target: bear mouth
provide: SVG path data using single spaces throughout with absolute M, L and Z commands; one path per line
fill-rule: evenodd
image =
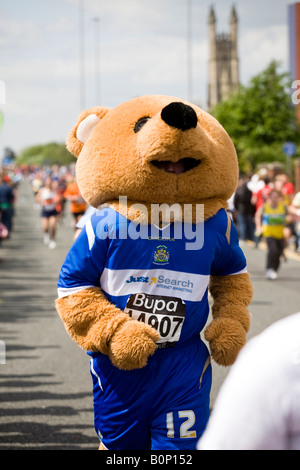
M 168 160 L 165 161 L 161 160 L 154 160 L 150 163 L 160 170 L 170 173 L 176 174 L 176 175 L 184 173 L 193 169 L 200 165 L 201 161 L 201 160 L 196 159 L 192 158 L 183 158 L 176 162 L 175 162 Z

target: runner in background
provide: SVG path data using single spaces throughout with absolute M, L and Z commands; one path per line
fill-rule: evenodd
M 42 210 L 41 214 L 42 220 L 42 226 L 44 234 L 44 243 L 49 246 L 50 249 L 54 249 L 56 246 L 56 240 L 57 218 L 58 213 L 56 209 L 59 199 L 59 195 L 55 189 L 54 184 L 50 176 L 46 177 L 46 178 L 42 188 L 41 188 L 36 197 L 36 201 L 41 204 Z
M 282 199 L 281 193 L 274 189 L 272 189 L 266 201 L 258 210 L 255 217 L 256 225 L 256 231 L 262 234 L 266 241 L 268 249 L 267 258 L 267 266 L 266 275 L 267 279 L 273 280 L 277 279 L 277 274 L 280 264 L 280 257 L 282 256 L 284 248 L 284 230 L 287 212 L 287 208 Z
M 92 215 L 98 211 L 99 210 L 91 206 L 88 206 L 88 207 L 84 214 L 79 220 L 76 225 L 76 229 L 74 237 L 74 241 L 78 237 L 81 231 L 88 221 L 92 216 Z
M 74 181 L 68 185 L 64 193 L 64 197 L 70 202 L 70 211 L 72 214 L 74 218 L 74 219 L 73 227 L 76 232 L 76 225 L 85 212 L 87 208 L 87 205 L 83 199 L 80 192 L 76 181 Z
M 39 191 L 43 185 L 43 182 L 42 171 L 39 171 L 35 173 L 33 178 L 31 182 L 31 186 L 35 200 Z M 35 207 L 39 208 L 37 202 Z
M 287 176 L 284 174 L 278 174 L 274 179 L 273 186 L 281 195 L 281 199 L 287 208 L 290 206 L 293 200 L 294 194 L 294 187 L 292 183 L 288 182 Z M 293 216 L 289 212 L 286 217 L 284 229 L 284 248 L 288 248 L 289 244 L 294 240 L 296 235 L 295 228 L 295 221 Z M 287 259 L 283 251 L 284 260 L 288 260 Z
M 53 182 L 52 180 L 52 188 L 55 193 L 55 200 L 56 206 L 55 204 L 55 209 L 57 213 L 57 224 L 62 217 L 63 217 L 64 199 L 63 193 L 59 185 L 59 181 L 58 180 L 54 180 Z

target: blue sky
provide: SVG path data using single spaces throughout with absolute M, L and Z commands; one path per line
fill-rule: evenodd
M 281 62 L 283 70 L 288 70 L 288 43 L 287 6 L 293 0 L 169 0 L 84 0 L 85 99 L 83 108 L 87 108 L 96 104 L 112 107 L 135 96 L 150 94 L 165 94 L 191 100 L 205 108 L 207 99 L 208 63 L 208 35 L 207 22 L 210 5 L 214 4 L 217 20 L 217 32 L 228 32 L 230 11 L 234 2 L 239 16 L 239 50 L 241 83 L 246 84 L 252 76 L 260 72 L 274 59 Z M 80 0 L 0 0 L 0 80 L 4 81 L 6 89 L 6 102 L 0 106 L 4 114 L 4 124 L 0 134 L 0 160 L 4 147 L 9 147 L 18 152 L 24 147 L 52 141 L 63 142 L 81 109 L 79 69 L 79 24 Z M 187 1 L 192 11 L 191 35 L 192 73 L 192 97 L 188 96 L 187 63 Z M 100 45 L 99 54 L 100 82 L 96 93 L 95 80 L 95 17 L 100 18 Z

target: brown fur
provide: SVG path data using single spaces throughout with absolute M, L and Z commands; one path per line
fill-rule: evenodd
M 83 349 L 93 351 L 99 351 L 109 356 L 113 364 L 122 369 L 127 370 L 144 367 L 146 365 L 148 357 L 154 353 L 156 348 L 155 342 L 159 339 L 158 333 L 151 327 L 141 322 L 132 320 L 128 315 L 117 308 L 110 303 L 99 288 L 87 288 L 76 294 L 61 298 L 56 301 L 56 308 L 71 338 L 79 344 Z
M 143 223 L 149 223 L 148 217 L 133 204 L 144 203 L 149 209 L 149 204 L 194 204 L 204 204 L 204 219 L 210 218 L 222 208 L 227 208 L 227 201 L 236 189 L 238 174 L 237 156 L 231 140 L 220 124 L 210 115 L 191 103 L 186 103 L 194 108 L 198 118 L 198 125 L 184 132 L 168 125 L 161 118 L 160 113 L 163 107 L 174 101 L 182 101 L 177 98 L 164 96 L 146 96 L 131 100 L 111 110 L 97 106 L 81 113 L 67 140 L 67 148 L 78 158 L 76 167 L 77 179 L 82 195 L 90 205 L 96 207 L 106 202 L 131 220 L 139 219 Z M 128 370 L 145 366 L 148 356 L 154 353 L 158 336 L 155 330 L 141 322 L 131 320 L 129 316 L 110 303 L 99 288 L 82 290 L 78 293 L 56 300 L 57 309 L 71 337 L 83 348 L 106 353 L 117 367 Z M 249 328 L 249 314 L 247 309 L 252 297 L 252 287 L 247 273 L 233 276 L 212 277 L 210 288 L 214 300 L 212 324 L 206 328 L 205 337 L 209 341 L 212 357 L 221 365 L 231 365 L 246 341 L 246 333 Z M 192 170 L 178 175 L 163 172 L 150 164 L 152 160 L 170 160 L 175 162 L 184 157 L 201 159 L 201 164 Z M 84 143 L 78 139 L 78 128 L 89 114 L 95 114 L 99 119 Z M 144 117 L 151 118 L 137 134 L 133 132 L 135 122 Z M 129 199 L 127 207 L 119 205 L 118 196 L 125 196 Z M 192 221 L 197 220 L 193 210 Z
M 120 195 L 126 196 L 130 201 L 146 203 L 202 203 L 215 207 L 210 209 L 210 214 L 215 214 L 220 207 L 227 207 L 227 201 L 237 187 L 238 167 L 235 149 L 229 136 L 217 121 L 207 113 L 190 103 L 197 113 L 199 124 L 196 128 L 187 130 L 183 140 L 181 131 L 166 124 L 159 116 L 162 108 L 173 101 L 181 101 L 176 98 L 163 96 L 150 96 L 131 100 L 109 111 L 105 108 L 97 107 L 81 114 L 67 141 L 67 148 L 78 157 L 77 166 L 77 179 L 82 195 L 90 205 L 96 207 L 105 202 L 118 200 Z M 201 158 L 201 165 L 192 171 L 179 175 L 164 173 L 149 164 L 154 159 L 176 161 L 184 157 Z M 90 113 L 104 116 L 93 129 L 87 142 L 83 145 L 76 138 L 76 131 L 80 123 Z M 133 132 L 134 125 L 141 117 L 150 116 L 151 120 L 137 134 Z
M 210 282 L 210 291 L 214 301 L 212 311 L 213 321 L 205 331 L 205 338 L 210 344 L 211 354 L 214 360 L 219 364 L 225 366 L 232 365 L 236 358 L 240 350 L 246 342 L 246 335 L 250 326 L 250 319 L 247 307 L 250 303 L 252 299 L 253 291 L 248 273 L 230 276 L 212 276 Z

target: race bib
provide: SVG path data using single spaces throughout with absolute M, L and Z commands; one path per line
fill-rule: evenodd
M 179 340 L 181 333 L 186 311 L 186 306 L 183 300 L 179 298 L 152 295 L 141 293 L 137 293 L 129 296 L 126 307 L 124 311 L 132 318 L 135 320 L 142 321 L 156 329 L 161 337 L 157 342 L 158 347 L 162 348 L 174 346 Z

